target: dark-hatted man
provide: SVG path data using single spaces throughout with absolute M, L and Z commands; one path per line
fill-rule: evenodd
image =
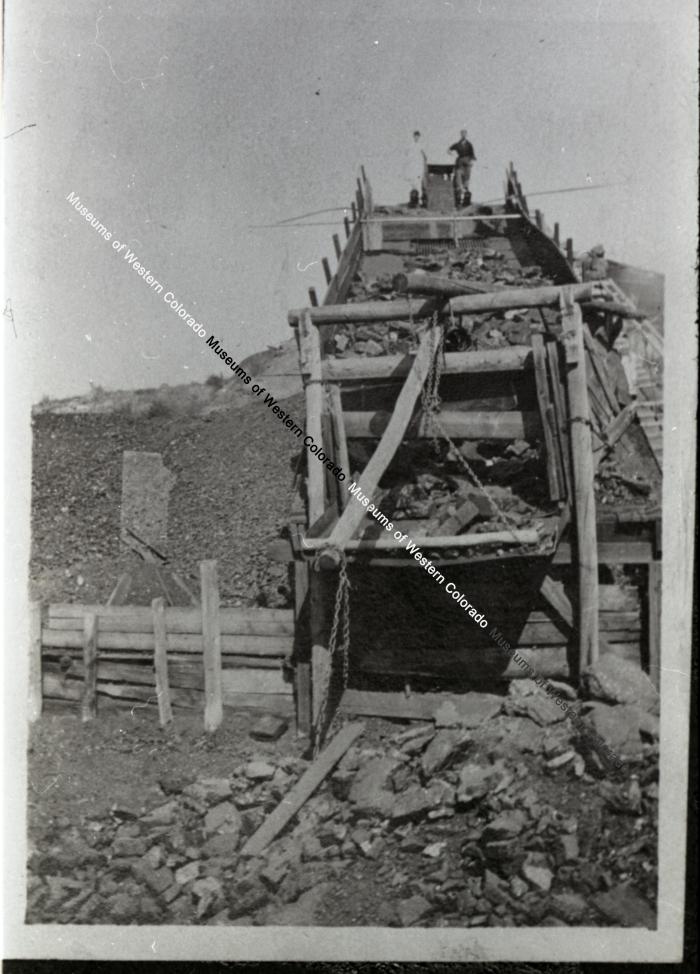
M 461 130 L 459 141 L 450 146 L 448 151 L 457 153 L 454 170 L 453 181 L 455 200 L 455 207 L 468 206 L 471 201 L 471 195 L 469 187 L 472 166 L 476 159 L 473 146 L 467 137 L 467 130 Z

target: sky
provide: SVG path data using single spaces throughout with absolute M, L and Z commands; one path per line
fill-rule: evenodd
M 679 258 L 693 264 L 695 121 L 693 4 L 550 0 L 510 2 L 419 0 L 252 0 L 102 4 L 84 0 L 48 5 L 32 0 L 14 1 L 6 10 L 6 208 L 8 252 L 4 298 L 10 300 L 15 326 L 5 331 L 6 365 L 18 388 L 31 400 L 87 393 L 92 383 L 108 389 L 149 387 L 198 380 L 221 370 L 218 358 L 65 200 L 72 191 L 198 321 L 238 358 L 290 338 L 286 310 L 305 304 L 310 285 L 323 294 L 322 256 L 335 265 L 331 235 L 342 230 L 342 213 L 316 218 L 334 225 L 286 229 L 253 228 L 311 210 L 349 205 L 363 163 L 378 203 L 402 202 L 407 196 L 401 162 L 414 128 L 421 129 L 430 161 L 449 161 L 447 147 L 466 126 L 478 157 L 471 182 L 475 199 L 501 199 L 505 166 L 513 160 L 527 196 L 580 252 L 601 241 L 612 258 L 672 274 Z M 535 192 L 589 184 L 613 184 L 602 190 L 538 197 Z

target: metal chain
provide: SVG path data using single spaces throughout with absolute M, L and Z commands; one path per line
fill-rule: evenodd
M 349 596 L 350 584 L 347 572 L 347 563 L 345 555 L 341 550 L 338 584 L 336 591 L 333 621 L 330 634 L 328 650 L 329 654 L 328 679 L 324 688 L 315 728 L 313 749 L 314 757 L 318 755 L 326 719 L 333 667 L 333 660 L 337 653 L 341 653 L 342 673 L 342 692 L 347 688 L 349 675 L 350 623 L 350 611 Z M 342 635 L 339 642 L 338 635 L 342 624 Z
M 511 531 L 518 528 L 517 522 L 501 509 L 452 440 L 439 419 L 441 404 L 439 388 L 443 365 L 442 336 L 435 326 L 437 322 L 437 312 L 433 318 L 432 325 L 434 332 L 438 337 L 436 346 L 422 394 L 422 407 L 427 419 L 428 428 L 432 435 L 432 441 L 437 453 L 438 445 L 438 435 L 448 443 L 449 451 L 465 471 L 473 483 L 486 498 L 495 514 Z M 451 320 L 454 324 L 454 315 Z

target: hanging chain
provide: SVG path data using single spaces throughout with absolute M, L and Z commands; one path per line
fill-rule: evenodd
M 342 693 L 347 688 L 349 675 L 350 627 L 350 607 L 349 598 L 350 584 L 347 572 L 347 562 L 344 552 L 340 552 L 340 563 L 338 583 L 335 598 L 334 614 L 328 649 L 329 656 L 328 677 L 324 688 L 315 728 L 314 739 L 314 758 L 318 755 L 326 721 L 334 658 L 340 652 L 342 669 Z M 342 636 L 339 641 L 339 630 Z
M 439 387 L 444 361 L 444 352 L 442 346 L 442 336 L 437 327 L 437 313 L 435 313 L 431 325 L 433 332 L 437 339 L 429 371 L 422 392 L 422 406 L 435 450 L 439 449 L 439 436 L 448 444 L 449 452 L 463 468 L 472 482 L 486 498 L 497 517 L 507 527 L 515 531 L 519 526 L 516 521 L 500 508 L 446 431 L 439 417 L 441 406 Z M 454 326 L 454 316 L 451 311 L 451 321 Z

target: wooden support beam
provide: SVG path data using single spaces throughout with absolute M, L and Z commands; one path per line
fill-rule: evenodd
M 320 336 L 318 330 L 311 324 L 310 311 L 302 315 L 300 326 L 302 349 L 302 373 L 305 384 L 306 410 L 306 433 L 312 437 L 314 443 L 321 443 L 322 439 L 321 417 L 323 401 Z M 309 524 L 313 523 L 323 514 L 325 507 L 324 467 L 319 462 L 307 462 L 307 503 Z
M 347 216 L 344 216 L 343 220 L 346 237 L 346 239 L 350 237 L 350 224 Z
M 409 426 L 415 405 L 422 390 L 432 362 L 440 345 L 442 332 L 439 326 L 426 330 L 422 337 L 410 371 L 396 401 L 393 412 L 383 432 L 378 446 L 360 477 L 362 492 L 368 497 L 373 497 L 382 476 L 388 467 Z M 365 516 L 365 509 L 360 503 L 353 503 L 346 508 L 331 534 L 330 543 L 341 546 L 352 537 Z
M 560 226 L 558 222 L 554 222 L 553 239 L 557 247 L 560 247 Z
M 545 348 L 542 333 L 533 330 L 531 337 L 536 388 L 540 418 L 543 430 L 546 460 L 546 467 L 549 492 L 551 500 L 559 500 L 563 495 L 563 490 L 559 478 L 553 425 L 553 409 L 550 400 Z
M 330 414 L 333 430 L 333 437 L 335 444 L 335 459 L 347 479 L 351 474 L 346 433 L 342 408 L 341 393 L 338 385 L 330 385 L 328 389 Z M 347 506 L 349 495 L 344 484 L 338 482 L 339 496 L 339 505 L 341 512 Z
M 41 602 L 32 602 L 30 606 L 29 623 L 29 634 L 30 638 L 28 676 L 28 720 L 33 723 L 41 717 L 43 701 L 42 676 L 42 640 L 43 608 Z
M 255 656 L 282 657 L 288 654 L 292 641 L 291 635 L 267 635 L 263 636 L 223 635 L 220 639 L 222 652 Z M 98 631 L 97 644 L 100 650 L 128 650 L 152 653 L 154 649 L 154 635 L 151 627 L 151 632 L 124 632 L 118 631 L 106 632 Z M 42 628 L 42 639 L 44 647 L 67 648 L 82 644 L 82 628 L 77 627 L 83 623 L 76 623 L 76 628 L 66 629 Z M 204 646 L 202 635 L 171 633 L 169 635 L 169 648 L 174 652 L 196 655 L 202 655 Z
M 565 245 L 566 257 L 569 264 L 573 264 L 574 260 L 574 254 L 573 241 L 570 237 L 566 239 Z
M 562 297 L 561 307 L 564 343 L 567 350 L 567 381 L 571 414 L 570 422 L 579 579 L 579 624 L 580 644 L 579 665 L 581 670 L 597 662 L 599 651 L 598 600 L 598 571 L 594 482 L 594 469 L 586 372 L 586 356 L 584 346 L 584 326 L 580 307 L 575 303 L 573 290 L 567 287 Z
M 535 222 L 538 229 L 542 232 L 543 226 L 543 217 L 542 213 L 539 209 L 535 209 Z
M 526 439 L 541 435 L 541 428 L 538 414 L 533 412 L 507 411 L 503 412 L 441 411 L 439 416 L 441 425 L 453 439 L 503 439 L 507 440 Z M 381 436 L 391 422 L 392 413 L 380 412 L 348 412 L 344 413 L 347 438 L 371 438 Z M 428 438 L 432 436 L 432 430 L 425 416 L 419 411 L 402 435 L 407 438 Z
M 295 664 L 294 675 L 296 706 L 297 735 L 310 735 L 312 723 L 312 709 L 311 667 L 309 656 L 310 647 L 308 640 L 309 618 L 308 600 L 309 596 L 309 564 L 299 561 L 294 561 L 294 603 L 295 625 Z
M 326 282 L 328 284 L 330 284 L 332 280 L 332 274 L 329 262 L 325 256 L 322 260 L 322 265 Z
M 625 407 L 614 419 L 610 424 L 605 431 L 605 440 L 604 444 L 601 448 L 594 456 L 596 460 L 596 468 L 600 459 L 600 454 L 604 453 L 609 449 L 613 447 L 624 434 L 636 415 L 637 407 L 637 403 L 633 402 Z
M 161 726 L 167 725 L 173 718 L 171 701 L 167 654 L 168 650 L 166 625 L 165 620 L 165 602 L 161 596 L 152 600 L 151 606 L 152 610 L 154 638 L 155 643 L 154 656 L 155 685 L 159 714 L 159 721 Z
M 516 544 L 521 545 L 537 545 L 542 538 L 536 528 L 528 528 L 445 536 L 417 536 L 412 539 L 418 546 L 426 549 L 449 548 L 459 549 L 479 546 Z M 305 538 L 305 547 L 309 552 L 323 550 L 330 545 L 342 547 L 345 551 L 405 550 L 405 546 L 396 541 L 392 536 L 379 537 L 372 539 L 352 539 L 340 542 L 333 540 L 334 536 L 332 532 L 329 537 Z M 362 519 L 365 515 L 365 509 L 356 502 L 353 506 L 359 508 Z
M 439 307 L 439 302 L 433 299 L 426 300 L 418 299 L 400 299 L 393 301 L 358 302 L 339 305 L 325 305 L 319 308 L 308 309 L 311 321 L 316 325 L 322 324 L 361 323 L 372 321 L 417 320 L 431 316 Z M 293 310 L 288 313 L 288 320 L 291 325 L 297 325 L 304 310 Z
M 533 307 L 558 305 L 562 289 L 558 286 L 543 286 L 534 288 L 510 288 L 477 295 L 467 295 L 451 299 L 449 303 L 450 311 L 456 314 L 473 313 L 494 310 L 504 310 L 523 307 Z M 591 298 L 594 293 L 593 281 L 582 284 L 569 285 L 573 301 L 579 301 Z
M 514 372 L 532 368 L 533 361 L 532 350 L 528 344 L 494 349 L 487 349 L 463 352 L 448 352 L 444 354 L 441 375 L 483 372 Z M 414 355 L 357 356 L 346 358 L 329 358 L 324 360 L 322 365 L 324 381 L 353 381 L 373 379 L 399 378 L 408 375 L 411 369 Z
M 308 290 L 310 301 L 312 307 L 318 307 L 319 304 L 316 290 L 312 286 Z
M 352 222 L 355 223 L 357 222 L 357 212 L 356 203 L 353 201 L 351 204 Z
M 551 341 L 546 343 L 546 352 L 552 386 L 552 394 L 557 432 L 557 446 L 559 453 L 559 462 L 563 477 L 563 481 L 566 497 L 570 499 L 572 495 L 572 479 L 570 465 L 570 454 L 569 450 L 567 413 L 565 392 L 561 377 L 561 370 L 559 356 L 559 348 L 557 342 Z
M 124 604 L 128 595 L 132 582 L 132 576 L 130 572 L 126 572 L 121 574 L 107 601 L 107 605 L 115 605 L 119 606 Z
M 332 236 L 336 257 L 339 261 L 342 253 L 342 249 L 339 237 L 336 233 Z
M 394 274 L 392 282 L 394 288 L 399 294 L 412 293 L 439 295 L 446 297 L 452 297 L 475 293 L 487 293 L 491 290 L 491 286 L 474 282 L 467 282 L 457 281 L 453 279 L 420 271 Z
M 305 772 L 280 803 L 242 848 L 241 855 L 251 857 L 260 855 L 268 845 L 291 820 L 324 780 L 353 743 L 364 732 L 364 723 L 354 723 L 346 726 L 336 735 Z
M 221 673 L 221 638 L 219 618 L 219 592 L 217 574 L 217 564 L 215 560 L 208 560 L 200 562 L 204 678 L 205 696 L 204 723 L 205 731 L 211 733 L 219 727 L 223 718 L 223 707 Z
M 87 614 L 84 618 L 83 645 L 84 684 L 82 698 L 82 722 L 88 722 L 96 717 L 97 679 L 97 617 L 93 614 Z
M 647 626 L 647 637 L 649 676 L 657 690 L 660 689 L 661 653 L 661 607 L 662 585 L 662 561 L 654 560 L 648 566 L 648 585 L 647 608 L 648 613 Z

